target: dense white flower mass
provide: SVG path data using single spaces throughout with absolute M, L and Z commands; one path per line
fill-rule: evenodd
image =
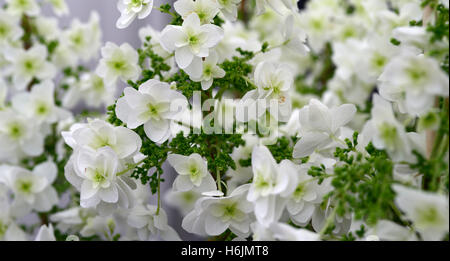
M 441 241 L 449 241 L 449 67 L 448 0 L 332 0 L 310 1 L 284 0 L 186 0 L 166 1 L 142 0 L 105 0 L 115 11 L 113 23 L 94 11 L 86 12 L 86 20 L 68 17 L 73 3 L 63 0 L 0 0 L 0 241 L 73 241 L 101 240 L 112 241 L 196 240 L 251 241 Z M 102 38 L 102 28 L 125 29 L 138 19 L 138 33 L 113 43 Z M 153 23 L 156 13 L 162 13 L 161 28 Z

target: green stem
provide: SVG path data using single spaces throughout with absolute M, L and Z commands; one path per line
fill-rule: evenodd
M 161 205 L 161 201 L 160 184 L 160 174 L 158 171 L 158 179 L 157 196 L 157 208 L 156 215 L 159 215 Z
M 217 186 L 219 191 L 222 191 L 221 184 L 221 177 L 220 172 L 218 169 L 216 172 L 216 178 Z

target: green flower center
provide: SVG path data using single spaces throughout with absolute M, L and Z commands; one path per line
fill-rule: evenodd
M 19 180 L 18 183 L 18 187 L 21 192 L 25 194 L 30 194 L 31 192 L 32 186 L 32 182 L 29 180 Z
M 427 77 L 427 72 L 421 68 L 415 67 L 411 67 L 407 69 L 406 70 L 406 71 L 409 77 L 416 83 L 420 82 Z
M 301 200 L 303 197 L 306 191 L 305 190 L 305 184 L 301 184 L 301 182 L 296 188 L 293 194 L 294 199 L 299 200 Z
M 9 136 L 14 139 L 18 139 L 22 137 L 24 133 L 23 127 L 20 124 L 16 123 L 12 123 L 9 127 Z
M 44 115 L 48 113 L 49 109 L 45 103 L 41 103 L 36 106 L 36 114 L 40 115 Z
M 395 126 L 391 125 L 388 123 L 383 123 L 380 127 L 379 129 L 381 137 L 385 142 L 388 147 L 392 147 L 396 145 L 395 144 L 397 137 L 397 130 Z
M 429 208 L 419 210 L 418 214 L 417 225 L 420 227 L 424 227 L 428 226 L 433 225 L 440 222 L 440 218 L 441 220 L 438 210 L 434 207 L 432 206 L 428 207 Z
M 10 30 L 9 26 L 7 24 L 3 23 L 0 22 L 0 37 L 5 37 L 9 34 Z

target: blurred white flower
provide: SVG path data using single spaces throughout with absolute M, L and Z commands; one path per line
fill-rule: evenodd
M 51 4 L 56 15 L 60 16 L 67 15 L 69 14 L 69 10 L 67 4 L 66 5 L 66 0 L 46 0 Z
M 113 85 L 116 81 L 119 76 L 122 81 L 126 82 L 129 80 L 137 80 L 140 75 L 141 71 L 140 67 L 138 65 L 138 61 L 139 57 L 137 51 L 127 43 L 122 44 L 120 47 L 113 43 L 107 42 L 105 46 L 101 48 L 102 57 L 96 70 L 96 72 L 100 77 L 104 78 L 106 85 Z
M 4 48 L 6 45 L 17 42 L 23 34 L 23 30 L 19 25 L 20 16 L 15 15 L 11 15 L 2 9 L 0 9 L 0 47 Z
M 54 230 L 52 224 L 48 225 L 50 226 L 44 225 L 42 225 L 39 230 L 37 235 L 36 236 L 35 241 L 56 241 L 55 235 L 54 234 Z
M 14 194 L 14 199 L 12 208 L 14 209 L 14 214 L 18 216 L 23 216 L 34 210 L 41 212 L 48 212 L 58 201 L 58 196 L 56 190 L 51 185 L 55 180 L 57 173 L 57 166 L 52 162 L 48 161 L 35 166 L 32 171 L 16 166 L 12 166 L 4 167 L 2 175 L 0 175 L 0 182 L 6 185 Z
M 117 20 L 116 27 L 120 29 L 126 28 L 132 23 L 135 18 L 142 19 L 146 18 L 151 12 L 153 8 L 154 2 L 153 0 L 118 0 L 117 7 L 121 14 L 120 18 Z
M 400 112 L 415 115 L 421 115 L 429 111 L 434 104 L 436 96 L 440 96 L 449 97 L 449 77 L 440 67 L 439 63 L 435 59 L 422 55 L 417 56 L 413 53 L 407 52 L 394 58 L 389 64 L 387 64 L 384 71 L 379 78 L 380 85 L 379 86 L 380 95 L 387 100 L 395 102 L 398 105 Z
M 14 15 L 20 15 L 25 14 L 31 16 L 35 16 L 39 14 L 40 10 L 40 8 L 36 0 L 6 0 L 7 5 L 8 3 L 7 12 L 8 12 Z
M 13 85 L 17 90 L 24 90 L 31 81 L 35 78 L 41 80 L 45 80 L 52 79 L 56 74 L 56 67 L 51 63 L 47 61 L 48 52 L 46 47 L 40 44 L 36 44 L 28 50 L 18 49 L 11 49 L 7 52 L 5 52 L 5 58 L 12 63 Z
M 432 193 L 406 187 L 399 185 L 394 185 L 393 188 L 397 195 L 395 199 L 395 202 L 400 209 L 404 212 L 407 219 L 412 221 L 415 229 L 420 233 L 424 240 L 434 240 L 432 241 L 442 240 L 449 230 L 449 205 L 448 194 L 447 196 L 440 194 Z
M 253 240 L 256 241 L 309 241 L 316 241 L 320 240 L 319 234 L 310 231 L 306 229 L 298 229 L 294 227 L 287 224 L 278 222 L 267 225 L 267 226 L 257 222 L 250 224 L 253 232 Z
M 161 207 L 158 214 L 158 207 L 153 205 L 138 205 L 133 209 L 132 209 L 127 219 L 128 224 L 133 227 L 137 229 L 137 233 L 140 240 L 146 241 L 151 240 L 157 240 L 160 238 L 167 241 L 181 241 L 180 237 L 174 229 L 168 225 L 168 221 L 167 216 L 164 210 Z

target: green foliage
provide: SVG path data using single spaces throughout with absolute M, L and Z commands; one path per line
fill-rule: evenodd
M 288 138 L 283 136 L 278 138 L 275 144 L 266 146 L 270 151 L 277 162 L 278 163 L 285 159 L 292 160 L 293 150 L 293 146 L 294 146 L 297 139 L 296 137 L 292 137 L 291 139 Z
M 227 60 L 219 65 L 226 73 L 226 74 L 223 78 L 215 79 L 212 87 L 218 87 L 222 92 L 226 90 L 237 91 L 242 95 L 255 88 L 244 79 L 253 71 L 253 66 L 247 62 L 254 57 L 254 53 L 249 51 L 245 51 L 237 47 L 237 51 L 241 54 L 241 57 L 234 56 L 231 60 Z
M 331 183 L 334 188 L 331 192 L 326 195 L 324 199 L 331 199 L 336 210 L 336 215 L 343 216 L 347 213 L 353 213 L 356 220 L 364 219 L 370 225 L 375 224 L 379 219 L 390 218 L 394 215 L 392 203 L 395 195 L 391 188 L 394 181 L 393 176 L 393 163 L 389 158 L 385 151 L 375 149 L 371 143 L 366 148 L 368 155 L 364 155 L 363 153 L 356 150 L 357 140 L 358 135 L 355 131 L 352 142 L 348 139 L 345 140 L 347 146 L 344 148 L 336 148 L 334 156 L 340 160 L 340 164 L 335 167 L 332 174 L 328 173 L 323 165 L 319 167 L 311 167 L 308 174 L 319 179 L 320 183 L 326 178 L 331 177 Z

